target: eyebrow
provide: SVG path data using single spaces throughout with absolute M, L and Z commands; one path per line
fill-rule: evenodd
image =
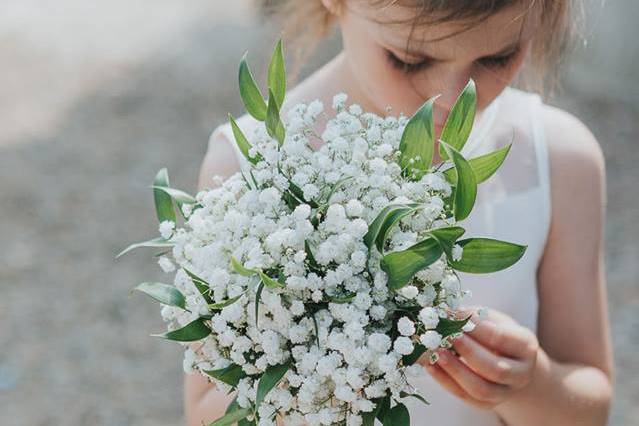
M 516 41 L 508 45 L 496 52 L 488 55 L 484 55 L 483 57 L 492 57 L 506 55 L 515 51 L 519 46 L 522 40 L 516 40 Z M 428 55 L 424 54 L 420 52 L 409 49 L 401 48 L 397 48 L 401 51 L 411 56 L 428 60 L 441 60 Z

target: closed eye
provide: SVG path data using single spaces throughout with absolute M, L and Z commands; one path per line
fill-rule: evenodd
M 493 68 L 501 68 L 505 67 L 511 63 L 517 56 L 520 52 L 520 48 L 518 46 L 516 49 L 505 55 L 500 55 L 484 57 L 479 59 L 478 62 L 482 65 Z
M 408 74 L 414 73 L 426 67 L 430 64 L 430 60 L 426 59 L 416 63 L 409 63 L 402 60 L 397 57 L 394 53 L 389 50 L 386 50 L 386 55 L 388 60 L 393 67 L 402 71 Z

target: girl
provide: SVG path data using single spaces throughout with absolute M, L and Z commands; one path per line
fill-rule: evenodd
M 425 359 L 420 362 L 429 373 L 419 384 L 418 389 L 431 403 L 430 407 L 407 398 L 412 424 L 471 425 L 605 425 L 612 393 L 612 361 L 607 314 L 602 247 L 605 196 L 604 161 L 600 147 L 590 131 L 573 115 L 543 103 L 539 95 L 509 86 L 528 67 L 544 80 L 552 76 L 548 65 L 556 64 L 565 48 L 572 19 L 570 0 L 291 0 L 283 13 L 288 22 L 299 23 L 310 35 L 325 34 L 336 23 L 340 29 L 344 48 L 339 54 L 288 93 L 283 109 L 318 98 L 330 107 L 332 95 L 342 91 L 368 112 L 412 115 L 428 98 L 441 93 L 435 104 L 434 117 L 438 134 L 459 92 L 471 76 L 477 84 L 478 96 L 476 123 L 462 153 L 470 159 L 513 142 L 511 150 L 502 168 L 480 187 L 475 209 L 464 225 L 469 235 L 490 237 L 529 245 L 524 257 L 512 268 L 488 276 L 461 274 L 463 286 L 473 291 L 472 303 L 490 307 L 488 316 L 470 333 L 455 341 L 456 354 L 442 349 L 438 363 L 431 366 Z M 221 417 L 231 397 L 218 391 L 203 378 L 196 374 L 185 376 L 185 415 L 192 426 Z M 200 172 L 200 188 L 208 187 L 214 174 L 228 176 L 236 172 L 244 160 L 236 146 L 228 123 L 215 128 Z M 238 120 L 246 135 L 258 123 L 247 114 Z M 297 38 L 308 47 L 314 40 Z M 318 131 L 328 117 L 318 123 Z

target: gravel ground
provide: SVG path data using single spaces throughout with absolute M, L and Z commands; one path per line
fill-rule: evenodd
M 220 13 L 207 1 L 143 1 L 132 11 L 122 0 L 111 2 L 108 10 L 87 10 L 86 1 L 64 0 L 65 11 L 43 9 L 47 2 L 10 0 L 0 20 L 0 111 L 4 118 L 0 130 L 0 234 L 6 248 L 0 260 L 0 425 L 174 425 L 182 423 L 180 350 L 176 345 L 147 336 L 163 327 L 157 306 L 140 295 L 127 296 L 128 289 L 140 281 L 164 278 L 148 252 L 135 252 L 115 262 L 112 257 L 126 244 L 154 235 L 152 198 L 147 186 L 155 172 L 166 165 L 175 186 L 193 191 L 209 132 L 224 119 L 227 111 L 239 115 L 241 109 L 236 90 L 236 66 L 247 47 L 261 73 L 277 32 L 242 17 L 241 7 Z M 638 418 L 639 382 L 631 377 L 639 368 L 639 293 L 638 288 L 639 228 L 632 222 L 639 214 L 639 152 L 637 148 L 639 103 L 591 95 L 587 88 L 600 82 L 581 79 L 573 86 L 569 83 L 560 103 L 588 123 L 604 147 L 608 170 L 608 213 L 606 229 L 607 271 L 617 372 L 617 391 L 611 425 L 626 425 Z M 87 14 L 100 17 L 100 31 L 82 20 Z M 329 46 L 315 58 L 309 69 L 329 56 L 334 48 Z M 23 19 L 40 20 L 27 28 L 19 24 Z

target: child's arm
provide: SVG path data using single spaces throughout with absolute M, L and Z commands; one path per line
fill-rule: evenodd
M 187 426 L 200 426 L 211 422 L 222 416 L 233 397 L 218 389 L 199 373 L 185 374 L 184 381 L 184 407 Z M 198 190 L 214 187 L 212 180 L 213 175 L 220 175 L 225 179 L 240 169 L 232 147 L 229 143 L 235 143 L 227 140 L 223 133 L 218 131 L 212 134 L 207 152 L 200 168 L 198 184 Z M 192 345 L 194 350 L 198 348 L 199 344 Z
M 545 113 L 547 140 L 550 154 L 552 182 L 552 225 L 544 256 L 538 272 L 539 302 L 538 337 L 503 314 L 494 311 L 488 321 L 479 324 L 473 332 L 456 341 L 455 348 L 463 359 L 444 353 L 438 366 L 426 367 L 434 378 L 453 393 L 477 406 L 493 409 L 508 425 L 605 425 L 612 394 L 612 359 L 605 288 L 603 253 L 603 229 L 605 198 L 604 159 L 598 144 L 588 129 L 576 119 L 563 111 L 549 107 Z

